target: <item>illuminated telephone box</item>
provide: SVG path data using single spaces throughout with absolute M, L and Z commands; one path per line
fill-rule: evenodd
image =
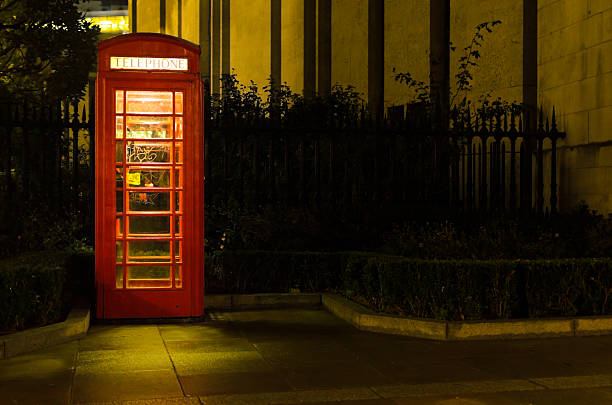
M 203 168 L 202 87 L 199 72 L 199 47 L 178 38 L 156 34 L 129 34 L 110 39 L 99 43 L 98 72 L 96 87 L 96 238 L 95 243 L 97 309 L 97 318 L 138 318 L 195 317 L 203 315 Z

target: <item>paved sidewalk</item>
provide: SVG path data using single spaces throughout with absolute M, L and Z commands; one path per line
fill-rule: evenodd
M 84 339 L 0 362 L 0 404 L 69 404 L 98 403 L 123 404 L 226 404 L 280 405 L 299 404 L 405 405 L 409 404 L 468 405 L 497 404 L 503 405 L 530 404 L 612 404 L 612 337 L 564 338 L 540 340 L 462 342 L 439 342 L 361 332 L 323 310 L 276 310 L 215 313 L 210 321 L 199 324 L 164 325 L 94 325 Z

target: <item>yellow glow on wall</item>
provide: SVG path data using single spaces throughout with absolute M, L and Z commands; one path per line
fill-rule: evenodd
M 103 17 L 88 17 L 85 19 L 100 27 L 101 32 L 118 33 L 125 33 L 129 32 L 129 16 L 105 16 Z

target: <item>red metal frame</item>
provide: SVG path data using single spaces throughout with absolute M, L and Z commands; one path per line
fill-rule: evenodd
M 98 76 L 96 84 L 96 279 L 97 304 L 96 317 L 101 318 L 135 318 L 194 317 L 203 315 L 204 220 L 203 215 L 203 115 L 201 98 L 202 88 L 199 72 L 199 47 L 180 39 L 160 34 L 131 34 L 118 37 L 99 43 Z M 169 92 L 174 96 L 183 93 L 183 113 L 179 114 L 172 99 L 172 113 L 162 115 L 175 122 L 182 117 L 183 135 L 181 140 L 174 136 L 166 139 L 142 140 L 126 137 L 127 117 L 144 115 L 126 113 L 128 91 Z M 132 70 L 112 70 L 110 64 L 110 57 L 178 58 L 187 59 L 188 71 Z M 128 221 L 133 218 L 155 216 L 170 217 L 169 233 L 155 233 L 128 235 Z M 169 169 L 168 184 L 164 186 L 136 187 L 127 180 L 127 170 L 142 168 L 141 176 L 151 169 Z M 168 150 L 169 162 L 128 163 L 126 149 L 155 144 Z M 152 266 L 159 270 L 169 266 L 169 286 L 159 287 L 164 279 L 141 279 L 140 284 L 127 282 L 128 265 L 136 267 Z M 155 241 L 166 241 L 170 242 L 169 255 L 148 255 L 138 263 L 128 263 L 128 245 L 137 246 L 140 240 L 142 245 L 155 245 Z M 169 206 L 167 211 L 128 211 L 131 191 L 134 196 L 145 200 L 154 192 L 159 199 L 162 194 L 169 194 Z M 123 110 L 116 113 L 116 91 L 123 91 Z M 119 133 L 122 138 L 116 140 L 115 121 L 117 116 L 123 117 L 123 125 Z M 122 163 L 117 163 L 116 141 L 121 141 Z M 122 266 L 122 280 L 116 285 L 116 265 Z M 173 155 L 175 149 L 181 149 L 182 161 L 177 164 Z M 117 213 L 117 195 L 123 200 L 121 213 Z M 181 195 L 179 210 L 175 209 L 175 195 Z M 177 169 L 183 184 L 174 184 Z M 117 259 L 116 242 L 121 246 L 121 258 Z M 175 277 L 175 271 L 181 267 L 180 281 Z M 176 241 L 181 245 L 180 252 L 175 252 Z M 175 228 L 176 217 L 180 224 L 179 233 Z M 120 216 L 122 226 L 121 230 L 117 220 Z M 129 288 L 134 285 L 147 287 Z M 116 178 L 117 170 L 122 176 Z M 175 123 L 170 129 L 175 132 Z

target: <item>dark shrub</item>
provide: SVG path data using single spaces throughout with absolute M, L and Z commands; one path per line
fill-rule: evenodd
M 612 258 L 593 259 L 515 260 L 427 260 L 360 252 L 340 252 L 334 253 L 314 252 L 232 251 L 224 251 L 206 259 L 206 293 L 282 293 L 297 289 L 303 292 L 337 291 L 378 311 L 418 317 L 454 320 L 493 319 L 586 315 L 612 315 Z
M 67 275 L 66 264 L 67 254 L 59 252 L 35 252 L 0 261 L 0 328 L 7 330 L 18 330 L 33 326 L 43 325 L 57 321 L 64 315 L 67 308 L 67 298 L 65 294 L 65 286 Z

